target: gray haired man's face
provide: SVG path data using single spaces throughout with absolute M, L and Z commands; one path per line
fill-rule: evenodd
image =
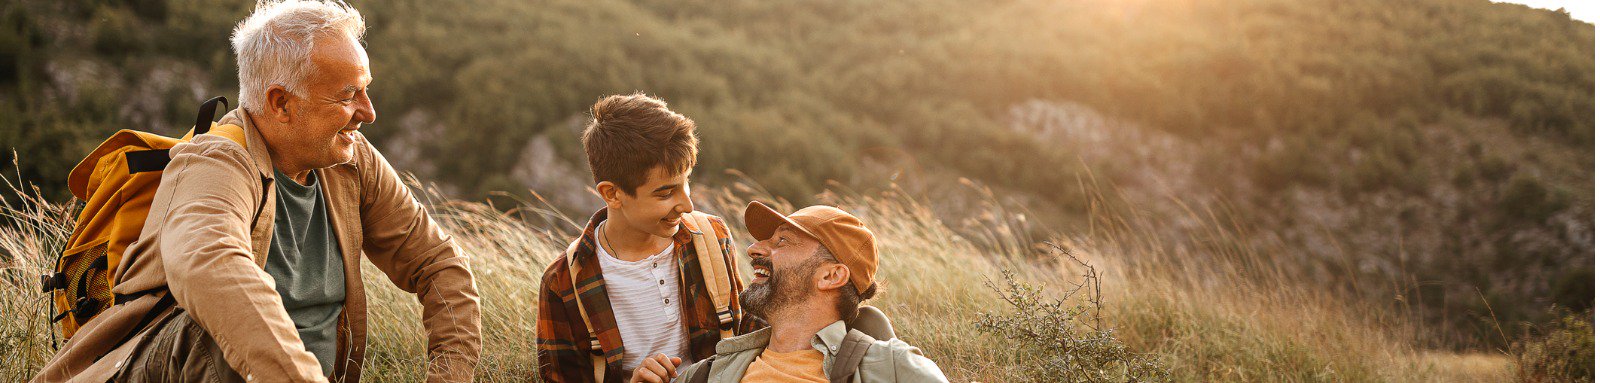
M 372 80 L 366 51 L 352 37 L 336 34 L 318 36 L 311 57 L 312 70 L 305 79 L 304 95 L 296 95 L 276 87 L 268 95 L 268 111 L 281 126 L 267 137 L 272 148 L 275 162 L 292 165 L 299 170 L 317 169 L 352 161 L 358 139 L 356 132 L 362 124 L 375 122 L 376 112 L 366 91 Z M 272 92 L 282 92 L 276 96 Z

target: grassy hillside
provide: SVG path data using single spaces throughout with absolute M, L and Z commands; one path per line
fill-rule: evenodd
M 941 221 L 932 207 L 903 192 L 865 195 L 832 192 L 818 197 L 860 215 L 881 238 L 883 262 L 879 274 L 884 293 L 870 303 L 886 310 L 902 339 L 921 348 L 953 381 L 1052 382 L 1071 376 L 1088 381 L 1124 381 L 1120 362 L 1105 368 L 1041 352 L 1049 341 L 1009 339 L 979 327 L 985 318 L 1024 316 L 1041 326 L 1060 325 L 1067 336 L 1042 339 L 1073 340 L 1076 359 L 1126 361 L 1137 358 L 1147 367 L 1140 381 L 1276 381 L 1435 382 L 1504 381 L 1514 372 L 1507 356 L 1424 352 L 1407 339 L 1411 326 L 1382 308 L 1355 304 L 1280 277 L 1263 278 L 1201 259 L 1244 265 L 1248 255 L 1185 250 L 1181 255 L 1196 262 L 1172 263 L 1134 226 L 1083 234 L 1030 239 L 1024 217 L 991 200 L 982 203 L 986 213 L 962 223 Z M 538 373 L 534 351 L 536 281 L 540 272 L 577 229 L 557 212 L 520 205 L 522 219 L 481 203 L 456 201 L 431 193 L 427 199 L 437 219 L 472 257 L 484 315 L 483 359 L 477 374 L 481 382 L 526 382 Z M 385 382 L 415 381 L 423 373 L 426 343 L 415 298 L 393 287 L 377 268 L 364 264 L 371 305 L 366 380 Z M 15 224 L 0 226 L 0 253 L 21 256 L 0 258 L 0 283 L 23 286 L 44 270 L 62 245 L 73 206 L 34 200 L 0 209 Z M 52 354 L 45 299 L 31 288 L 0 288 L 0 308 L 13 315 L 0 316 L 0 338 L 14 347 L 0 356 L 0 380 L 23 381 Z M 742 227 L 738 213 L 749 198 L 774 199 L 743 183 L 731 189 L 704 187 L 698 204 Z M 1095 309 L 1094 314 L 1045 316 L 1039 305 L 1012 306 L 1018 301 L 1048 304 L 1061 296 L 1068 311 Z M 1005 288 L 1004 272 L 1014 273 L 1017 282 L 1039 288 L 1038 297 Z M 1091 291 L 1073 294 L 1072 284 L 1092 270 L 1098 282 Z M 750 244 L 750 238 L 739 229 L 736 245 Z M 1045 238 L 1059 246 L 1027 246 Z M 982 188 L 973 192 L 982 201 Z
M 473 200 L 498 191 L 538 190 L 569 215 L 592 205 L 576 137 L 586 107 L 602 94 L 641 90 L 661 96 L 702 125 L 701 181 L 727 184 L 740 173 L 789 201 L 810 201 L 829 184 L 870 193 L 896 184 L 934 201 L 936 215 L 952 222 L 982 209 L 955 190 L 963 177 L 980 181 L 1061 233 L 1089 232 L 1102 217 L 1153 222 L 1144 237 L 1164 255 L 1190 247 L 1263 255 L 1288 281 L 1400 310 L 1427 327 L 1419 337 L 1432 346 L 1505 346 L 1492 323 L 1544 322 L 1552 305 L 1580 311 L 1593 306 L 1593 238 L 1594 26 L 1555 12 L 1470 0 L 1377 1 L 1185 0 L 826 2 L 672 1 L 353 1 L 367 15 L 379 122 L 367 131 L 399 167 L 439 184 L 451 196 Z M 249 11 L 248 1 L 124 0 L 81 2 L 19 0 L 0 5 L 0 145 L 20 152 L 20 176 L 61 199 L 64 174 L 97 141 L 119 127 L 175 133 L 205 96 L 236 93 L 226 32 Z M 1212 237 L 1215 221 L 1236 228 L 1230 236 Z M 15 161 L 6 150 L 0 170 Z

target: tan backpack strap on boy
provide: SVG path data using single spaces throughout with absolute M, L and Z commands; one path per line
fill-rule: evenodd
M 570 243 L 565 254 L 569 275 L 569 279 L 573 284 L 572 289 L 575 302 L 584 325 L 590 337 L 590 354 L 595 382 L 603 382 L 607 365 L 605 358 L 599 350 L 602 349 L 586 309 L 581 301 L 576 283 L 578 279 L 575 256 L 576 251 L 582 239 L 580 238 Z
M 711 215 L 695 211 L 682 215 L 691 231 L 699 265 L 712 301 L 715 307 L 719 324 L 719 335 L 723 340 L 733 336 L 733 315 L 730 308 L 733 283 L 730 279 L 729 262 L 730 254 L 725 252 L 725 248 L 715 231 Z

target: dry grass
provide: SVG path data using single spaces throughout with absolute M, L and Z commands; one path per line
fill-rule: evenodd
M 0 352 L 0 381 L 15 382 L 25 381 L 53 354 L 55 338 L 49 324 L 50 296 L 41 292 L 39 276 L 45 273 L 53 263 L 56 255 L 62 251 L 77 207 L 76 203 L 57 204 L 37 197 L 39 190 L 15 184 L 9 178 L 0 177 L 10 196 L 0 196 L 0 343 L 5 349 Z
M 1254 254 L 1227 245 L 1232 227 L 1217 222 L 1215 233 L 1178 244 L 1139 235 L 1153 223 L 1110 218 L 1099 216 L 1092 232 L 1052 235 L 1049 239 L 1104 271 L 1106 307 L 1110 325 L 1135 351 L 1151 353 L 1181 381 L 1487 381 L 1507 379 L 1511 370 L 1508 359 L 1498 355 L 1462 355 L 1422 352 L 1412 347 L 1412 326 L 1382 309 L 1354 305 L 1315 286 L 1303 286 L 1273 270 L 1293 266 L 1292 254 Z M 928 205 L 900 191 L 875 194 L 828 193 L 820 198 L 861 216 L 881 238 L 883 295 L 871 302 L 890 313 L 903 339 L 922 348 L 955 381 L 1027 381 L 1026 366 L 1040 361 L 999 337 L 980 333 L 974 324 L 981 314 L 1003 306 L 998 296 L 983 285 L 1007 270 L 1056 292 L 1083 269 L 1042 252 L 1025 215 L 1005 209 L 981 188 L 975 188 L 982 210 L 972 212 L 964 222 L 942 222 Z M 483 304 L 484 348 L 478 375 L 481 381 L 530 381 L 534 375 L 534 305 L 540 272 L 577 229 L 575 222 L 529 202 L 509 213 L 482 203 L 455 201 L 424 192 L 427 204 L 473 260 Z M 0 381 L 24 381 L 51 353 L 45 296 L 36 290 L 36 275 L 45 270 L 58 251 L 73 206 L 31 198 L 14 188 L 10 190 L 25 202 L 4 208 L 6 222 L 0 229 L 0 338 L 9 349 L 0 358 Z M 413 381 L 422 374 L 425 343 L 415 299 L 394 288 L 369 264 L 365 271 L 371 302 L 371 337 L 366 375 L 370 381 Z M 772 201 L 769 194 L 750 184 L 737 184 L 725 189 L 701 189 L 699 209 L 722 215 L 737 229 L 745 201 L 756 198 Z M 742 232 L 736 243 L 751 243 Z

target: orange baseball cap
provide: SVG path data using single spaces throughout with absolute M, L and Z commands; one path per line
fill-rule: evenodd
M 807 207 L 785 216 L 763 203 L 752 201 L 745 210 L 744 217 L 746 228 L 757 241 L 765 240 L 771 237 L 777 228 L 786 223 L 816 239 L 839 261 L 851 271 L 851 282 L 861 293 L 873 285 L 878 261 L 878 256 L 874 234 L 866 227 L 860 219 L 836 207 L 821 205 Z

